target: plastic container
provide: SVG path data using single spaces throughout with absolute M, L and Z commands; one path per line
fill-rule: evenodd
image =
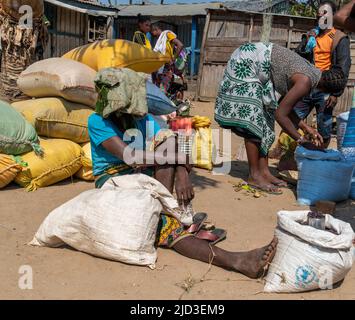
M 348 120 L 350 112 L 344 112 L 337 117 L 337 146 L 338 150 L 341 150 L 344 139 L 345 134 Z

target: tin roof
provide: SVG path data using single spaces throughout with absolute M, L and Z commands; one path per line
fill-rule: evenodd
M 102 4 L 94 0 L 90 1 L 91 0 L 44 0 L 45 2 L 71 10 L 96 16 L 117 16 L 118 10 L 117 8 Z
M 206 9 L 218 9 L 222 7 L 222 4 L 218 2 L 212 2 L 210 3 L 203 3 L 181 4 L 165 4 L 161 5 L 156 4 L 134 5 L 119 5 L 118 8 L 120 10 L 118 16 L 124 16 L 131 17 L 136 16 L 140 14 L 147 16 L 154 16 L 158 17 L 167 16 L 187 16 L 206 15 Z

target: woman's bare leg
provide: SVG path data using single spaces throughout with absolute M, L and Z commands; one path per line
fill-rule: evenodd
M 280 179 L 279 179 L 272 175 L 272 174 L 270 171 L 268 164 L 268 157 L 260 157 L 259 160 L 259 169 L 262 174 L 267 181 L 279 187 L 286 187 L 287 185 L 287 183 Z
M 260 159 L 262 158 L 259 151 L 259 144 L 251 140 L 245 139 L 245 143 L 248 160 L 249 168 L 249 176 L 248 183 L 255 186 L 267 191 L 277 191 L 277 187 L 276 187 L 265 177 L 263 173 L 260 169 Z
M 276 252 L 277 242 L 277 238 L 274 238 L 272 242 L 265 247 L 246 252 L 230 252 L 222 249 L 215 246 L 211 246 L 207 241 L 195 238 L 196 237 L 188 237 L 181 240 L 173 246 L 173 249 L 182 255 L 190 258 L 212 264 L 223 268 L 241 273 L 251 278 L 257 278 L 261 276 L 266 265 L 271 262 Z

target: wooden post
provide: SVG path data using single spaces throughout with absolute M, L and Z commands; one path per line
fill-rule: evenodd
M 254 22 L 254 18 L 251 14 L 250 19 L 250 25 L 248 39 L 249 42 L 252 42 L 253 36 Z
M 200 52 L 200 60 L 198 76 L 197 87 L 196 91 L 195 100 L 198 100 L 200 96 L 200 91 L 201 83 L 202 79 L 201 78 L 203 74 L 203 70 L 205 54 L 205 48 L 206 42 L 208 35 L 210 24 L 211 14 L 209 10 L 206 19 L 204 30 L 202 42 Z
M 289 49 L 291 48 L 292 36 L 292 30 L 294 25 L 293 20 L 294 19 L 290 18 L 289 23 L 288 38 L 287 44 L 287 48 Z

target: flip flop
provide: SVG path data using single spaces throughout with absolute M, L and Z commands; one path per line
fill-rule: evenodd
M 283 188 L 288 189 L 290 188 L 289 184 L 287 182 L 281 182 L 279 183 L 272 183 L 273 185 L 279 188 Z M 285 184 L 286 183 L 286 186 Z
M 211 231 L 201 230 L 200 231 L 196 233 L 195 237 L 202 240 L 206 240 L 210 242 L 211 242 L 212 245 L 214 245 L 221 241 L 225 239 L 227 234 L 227 230 L 217 228 Z
M 284 193 L 281 190 L 277 192 L 278 191 L 274 191 L 268 190 L 266 189 L 268 187 L 275 187 L 275 185 L 271 184 L 267 186 L 266 185 L 266 188 L 263 188 L 262 187 L 250 184 L 249 185 L 250 187 L 258 191 L 259 191 L 272 195 L 281 195 Z
M 195 233 L 199 231 L 203 226 L 204 222 L 207 220 L 208 216 L 206 213 L 200 212 L 199 213 L 195 213 L 195 214 L 193 217 L 193 223 L 186 231 L 190 233 Z

